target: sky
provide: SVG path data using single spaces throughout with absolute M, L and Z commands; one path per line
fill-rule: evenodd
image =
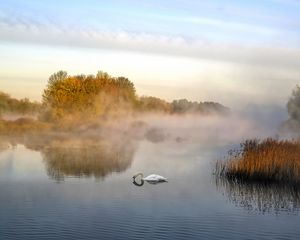
M 100 70 L 108 72 L 111 76 L 126 76 L 135 84 L 138 95 L 152 95 L 168 100 L 184 98 L 194 101 L 216 101 L 231 107 L 242 107 L 251 104 L 285 106 L 292 90 L 300 81 L 300 0 L 286 0 L 220 1 L 210 0 L 206 1 L 186 0 L 114 0 L 110 1 L 94 0 L 63 0 L 55 2 L 50 0 L 0 0 L 0 89 L 18 98 L 27 97 L 34 100 L 41 100 L 42 92 L 50 75 L 60 70 L 64 70 L 71 74 L 95 74 Z

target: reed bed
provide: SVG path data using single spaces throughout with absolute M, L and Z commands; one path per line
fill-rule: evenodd
M 229 155 L 227 159 L 222 161 L 218 161 L 216 165 L 216 174 L 230 179 L 235 179 L 245 181 L 260 181 L 300 184 L 300 142 L 295 140 L 277 140 L 270 138 L 266 139 L 261 141 L 256 139 L 252 140 L 247 140 L 241 144 L 239 149 L 234 149 L 229 151 Z

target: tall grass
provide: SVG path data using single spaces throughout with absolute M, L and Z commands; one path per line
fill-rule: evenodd
M 229 151 L 228 159 L 222 161 L 218 161 L 216 165 L 216 173 L 220 176 L 224 176 L 230 179 L 235 179 L 249 181 L 264 181 L 271 182 L 300 183 L 300 142 L 295 140 L 277 140 L 270 138 L 261 141 L 257 140 L 248 140 L 241 144 L 239 149 L 236 149 Z

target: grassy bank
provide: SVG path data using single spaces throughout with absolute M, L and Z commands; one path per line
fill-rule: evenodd
M 225 177 L 229 179 L 235 179 L 245 181 L 258 181 L 287 183 L 291 183 L 295 184 L 300 183 L 300 142 L 293 140 L 277 140 L 269 138 L 261 141 L 257 140 L 248 140 L 241 144 L 239 149 L 236 149 L 229 151 L 229 155 L 227 159 L 222 161 L 218 161 L 216 165 L 216 171 L 217 175 Z
M 39 133 L 43 132 L 48 131 L 51 129 L 51 125 L 47 123 L 38 121 L 31 118 L 20 118 L 14 121 L 4 120 L 0 118 L 0 136 L 7 135 L 15 135 L 29 133 L 35 133 L 35 132 Z

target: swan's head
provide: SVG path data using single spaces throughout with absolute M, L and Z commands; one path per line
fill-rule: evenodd
M 139 176 L 141 176 L 143 179 L 143 173 L 138 173 L 134 175 L 133 178 L 134 179 Z

